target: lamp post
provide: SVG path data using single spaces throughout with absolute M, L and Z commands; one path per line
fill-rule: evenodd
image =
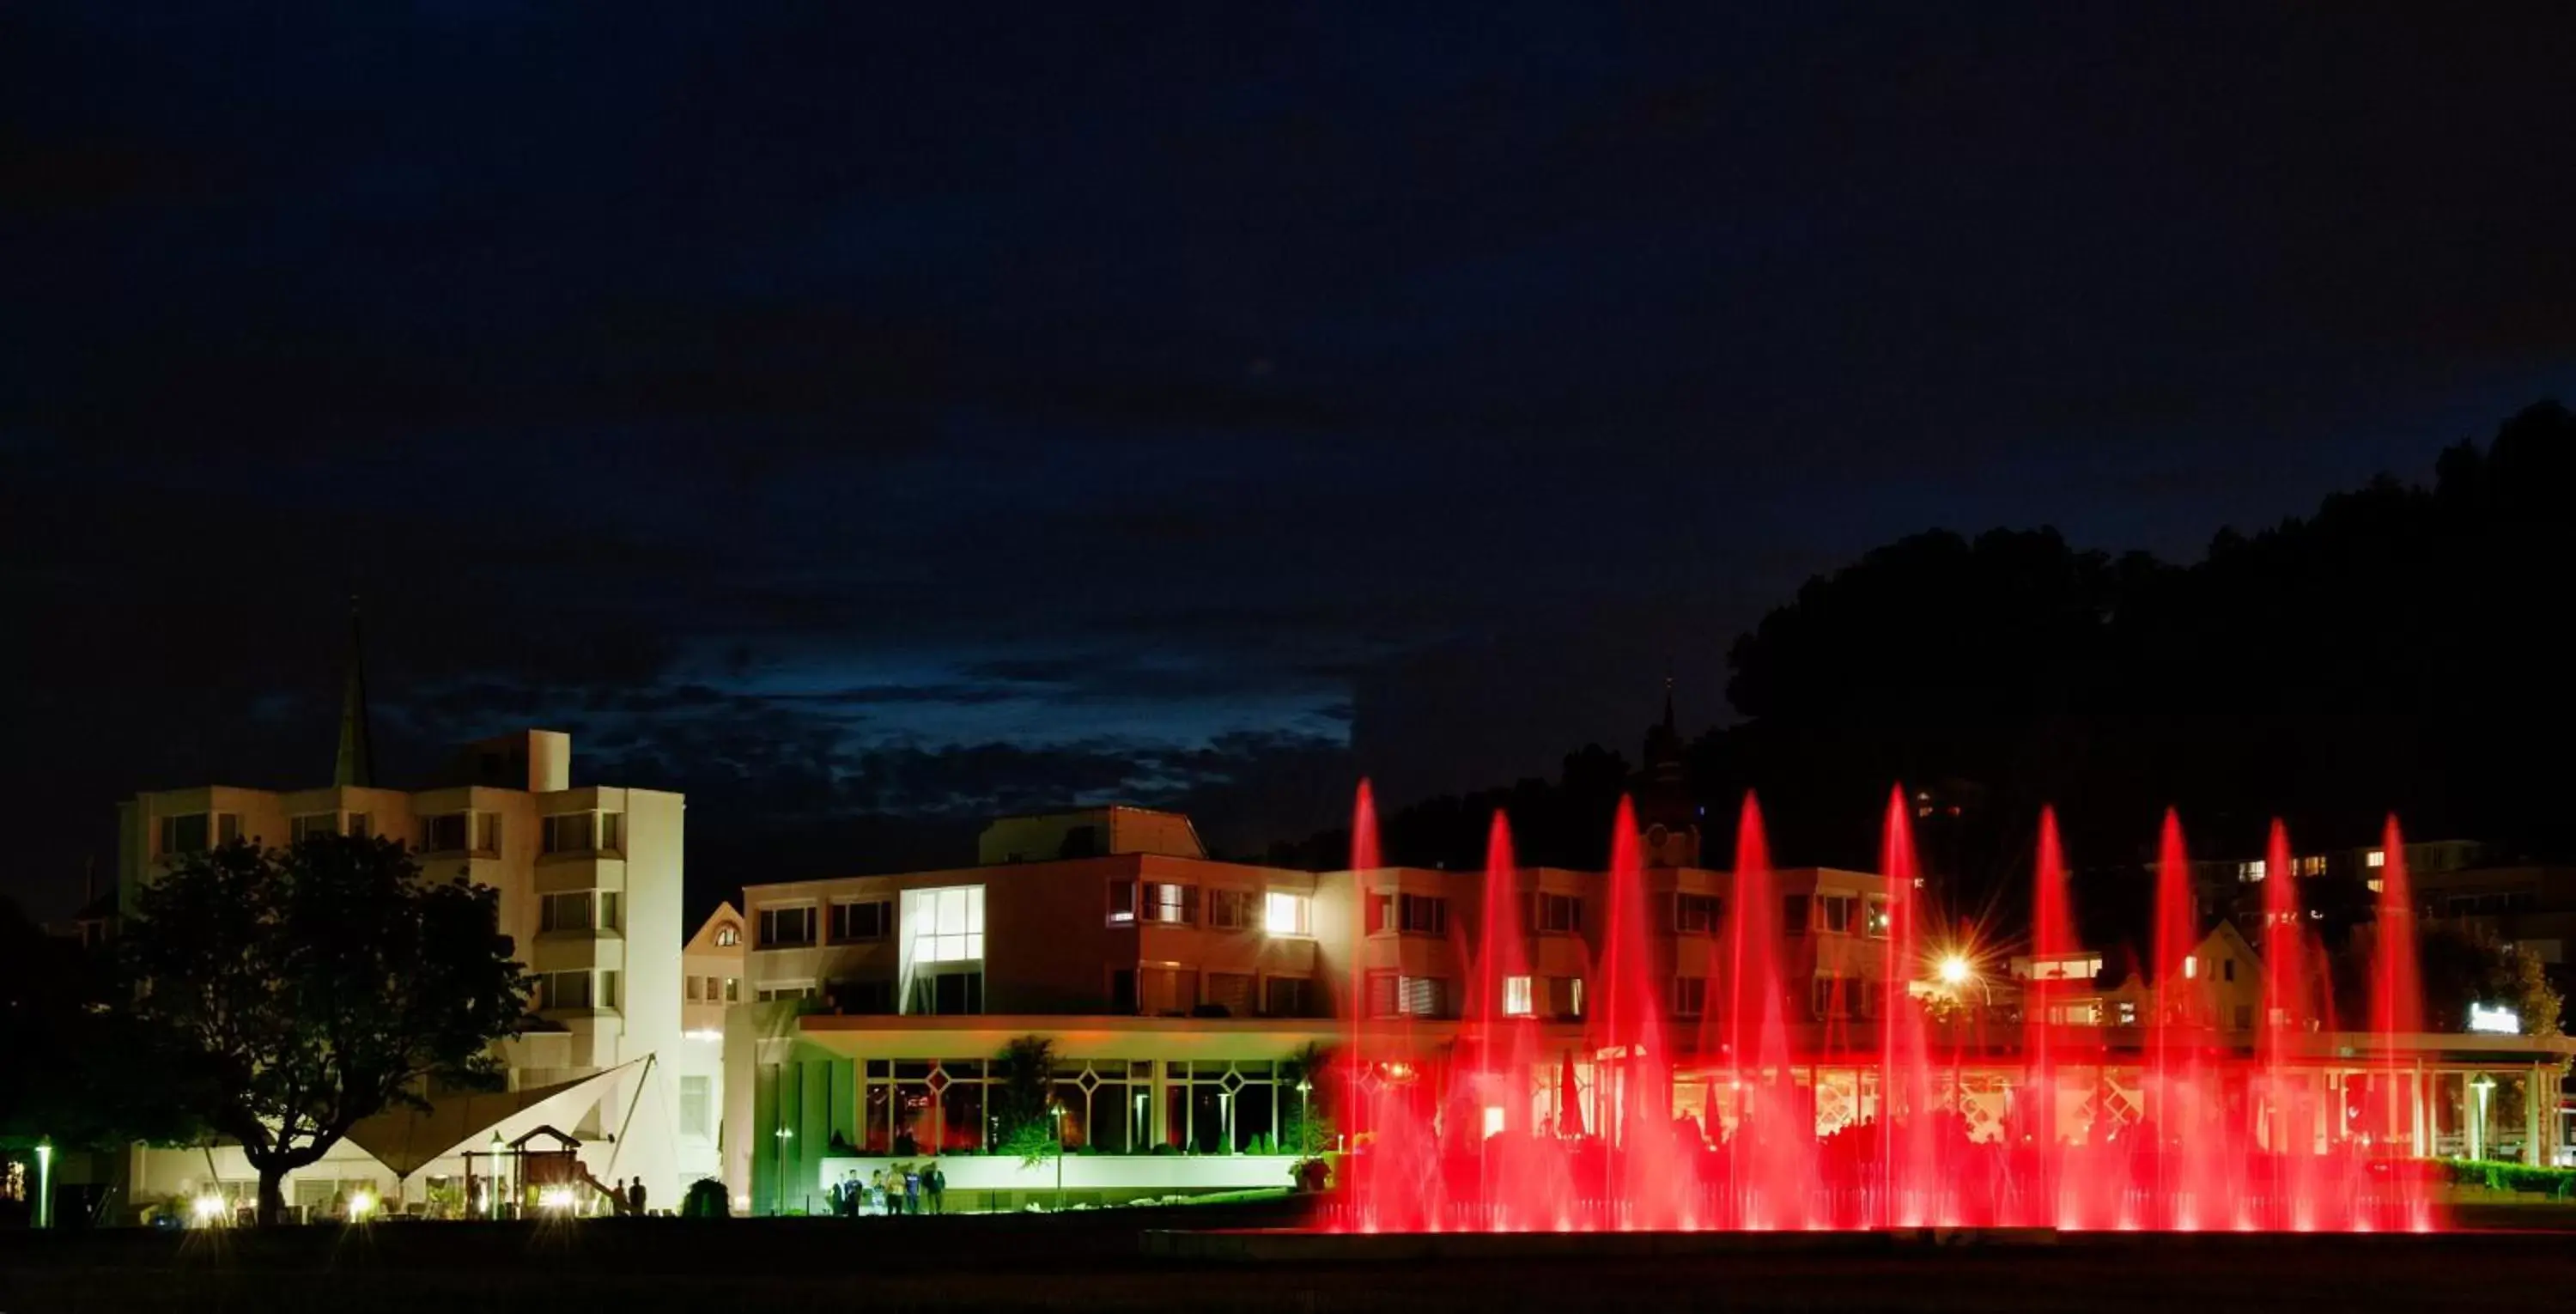
M 505 1144 L 497 1127 L 490 1141 L 492 1159 L 491 1180 L 491 1189 L 489 1193 L 489 1217 L 497 1221 L 501 1216 L 502 1198 L 501 1173 Z
M 1313 1140 L 1309 1115 L 1311 1082 L 1302 1075 L 1296 1086 L 1300 1101 L 1298 1156 L 1301 1160 L 1311 1154 Z
M 50 1184 L 50 1169 L 53 1149 L 49 1138 L 39 1141 L 35 1149 L 38 1167 L 38 1181 L 36 1207 L 34 1213 L 35 1227 L 49 1230 L 52 1226 L 52 1194 Z
M 1060 1213 L 1064 1208 L 1063 1165 L 1064 1152 L 1063 1121 L 1066 1111 L 1065 1106 L 1059 1102 L 1049 1107 L 1055 1135 L 1055 1210 Z

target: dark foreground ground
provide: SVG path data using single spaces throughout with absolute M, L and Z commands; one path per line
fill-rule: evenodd
M 856 1220 L 610 1221 L 570 1224 L 391 1224 L 356 1231 L 316 1228 L 269 1233 L 0 1234 L 0 1314 L 94 1311 L 282 1312 L 529 1311 L 912 1310 L 1388 1312 L 1402 1314 L 1519 1309 L 1957 1310 L 1967 1311 L 2576 1308 L 2576 1209 L 2540 1208 L 2471 1210 L 2460 1223 L 2515 1231 L 2456 1232 L 2434 1237 L 2068 1237 L 2051 1247 L 1925 1246 L 1862 1236 L 1817 1249 L 1752 1247 L 1730 1253 L 1643 1259 L 1506 1257 L 1404 1264 L 1328 1263 L 1229 1267 L 1144 1258 L 1137 1239 L 1142 1228 L 1275 1225 L 1288 1220 L 1279 1209 L 1197 1208 L 1028 1216 Z

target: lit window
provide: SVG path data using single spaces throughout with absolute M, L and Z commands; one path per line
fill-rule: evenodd
M 2267 877 L 2267 861 L 2260 859 L 2239 863 L 2238 877 L 2241 883 L 2259 883 Z
M 1264 926 L 1269 934 L 1285 936 L 1306 936 L 1312 934 L 1311 915 L 1312 897 L 1302 893 L 1274 890 L 1266 893 L 1264 908 Z
M 980 961 L 984 956 L 984 886 L 968 886 L 904 891 L 901 925 L 908 928 L 914 965 Z
M 680 1078 L 680 1130 L 685 1135 L 706 1139 L 710 1135 L 711 1078 L 703 1075 L 685 1075 Z
M 2187 956 L 2183 961 L 2183 974 L 2188 979 L 2197 977 L 2197 963 L 2196 956 Z
M 1549 1012 L 1552 1017 L 1563 1019 L 1578 1019 L 1584 1015 L 1584 983 L 1581 977 L 1555 977 L 1549 979 Z
M 2366 854 L 2365 863 L 2368 868 L 2379 869 L 2385 866 L 2386 855 L 2384 850 L 2374 849 Z
M 1529 1016 L 1533 1013 L 1532 989 L 1533 979 L 1526 975 L 1505 977 L 1504 981 L 1503 1012 L 1506 1016 L 1520 1017 Z
M 1866 901 L 1864 917 L 1865 932 L 1870 937 L 1883 939 L 1889 936 L 1892 923 L 1892 914 L 1888 902 L 1882 898 L 1871 898 Z
M 1147 883 L 1142 886 L 1142 900 L 1139 911 L 1141 919 L 1145 921 L 1179 925 L 1191 924 L 1195 919 L 1197 888 L 1175 883 Z
M 717 929 L 714 942 L 717 947 L 733 947 L 739 944 L 739 929 L 728 922 Z

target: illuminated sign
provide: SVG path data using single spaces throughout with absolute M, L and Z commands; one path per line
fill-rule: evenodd
M 2469 1032 L 2491 1034 L 2518 1035 L 2522 1030 L 2518 1011 L 2505 1006 L 2472 1003 L 2469 1007 L 2466 1028 Z

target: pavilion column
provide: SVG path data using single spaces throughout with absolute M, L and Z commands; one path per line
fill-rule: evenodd
M 2544 1141 L 2551 1129 L 2543 1120 L 2543 1107 L 2541 1096 L 2544 1069 L 2542 1065 L 2534 1064 L 2527 1070 L 2524 1085 L 2525 1130 L 2523 1160 L 2526 1166 L 2539 1167 L 2546 1165 Z M 2554 1068 L 2549 1072 L 2554 1079 Z

